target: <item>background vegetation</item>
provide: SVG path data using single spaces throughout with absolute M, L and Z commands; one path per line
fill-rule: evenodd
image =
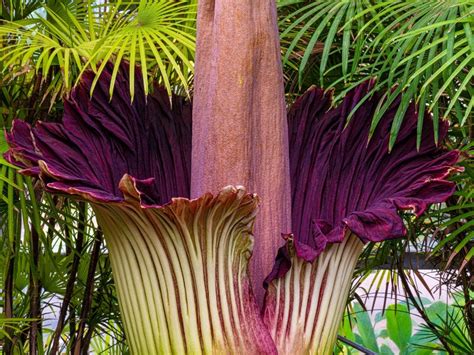
M 376 89 L 387 92 L 373 120 L 372 129 L 395 96 L 402 94 L 402 100 L 393 125 L 390 146 L 394 145 L 407 105 L 414 101 L 431 112 L 435 128 L 443 118 L 451 122 L 448 140 L 442 143 L 448 149 L 460 149 L 465 152 L 464 172 L 454 177 L 459 190 L 447 203 L 434 206 L 425 217 L 415 221 L 407 215 L 406 220 L 410 233 L 407 239 L 368 245 L 362 256 L 354 279 L 348 311 L 340 333 L 344 338 L 335 351 L 355 352 L 346 340 L 352 341 L 375 353 L 391 353 L 389 343 L 401 353 L 429 354 L 433 351 L 474 354 L 474 164 L 467 157 L 473 154 L 473 118 L 474 2 L 470 0 L 406 0 L 402 1 L 348 0 L 281 0 L 278 4 L 281 39 L 288 103 L 313 84 L 333 89 L 336 103 L 356 84 L 370 77 L 377 78 Z M 118 354 L 127 353 L 108 257 L 101 233 L 87 204 L 42 193 L 36 181 L 22 176 L 0 156 L 0 347 L 6 353 L 55 353 L 60 352 Z M 80 78 L 84 70 L 101 71 L 105 62 L 126 60 L 139 65 L 148 90 L 157 82 L 174 92 L 189 96 L 192 92 L 196 0 L 178 1 L 4 0 L 0 5 L 0 127 L 8 130 L 14 117 L 33 123 L 37 120 L 58 121 L 62 114 L 62 99 Z M 451 298 L 449 304 L 424 300 L 420 292 L 433 292 L 420 268 L 434 269 L 438 284 L 446 287 Z M 373 320 L 366 314 L 376 306 L 366 302 L 367 294 L 385 301 Z M 4 135 L 0 133 L 0 153 L 7 149 Z M 422 325 L 416 328 L 411 319 Z M 113 79 L 109 90 L 113 94 Z M 419 123 L 419 143 L 422 127 Z

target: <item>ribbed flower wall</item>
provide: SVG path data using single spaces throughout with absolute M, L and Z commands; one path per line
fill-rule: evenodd
M 195 201 L 177 197 L 169 204 L 159 208 L 142 208 L 129 199 L 127 204 L 95 204 L 94 208 L 99 223 L 103 229 L 109 250 L 124 323 L 130 347 L 134 354 L 172 354 L 253 353 L 266 354 L 275 352 L 275 347 L 268 332 L 264 327 L 254 300 L 248 277 L 248 262 L 252 252 L 253 242 L 252 230 L 256 212 L 257 198 L 233 187 L 228 187 L 215 197 L 208 193 Z
M 291 256 L 292 262 L 292 267 L 284 277 L 276 279 L 270 283 L 265 301 L 264 320 L 276 344 L 280 354 L 332 354 L 337 334 L 347 300 L 353 272 L 358 258 L 362 250 L 363 244 L 356 236 L 348 233 L 345 238 L 340 244 L 334 244 L 330 246 L 313 262 L 305 261 L 294 254 Z

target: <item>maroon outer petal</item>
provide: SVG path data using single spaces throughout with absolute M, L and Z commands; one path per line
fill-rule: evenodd
M 290 162 L 292 189 L 292 224 L 294 231 L 294 243 L 296 254 L 307 261 L 313 261 L 326 247 L 328 243 L 341 242 L 348 228 L 364 242 L 385 240 L 404 236 L 407 232 L 397 210 L 412 209 L 418 217 L 430 204 L 445 201 L 455 191 L 455 184 L 445 179 L 459 158 L 459 151 L 447 152 L 435 145 L 432 122 L 428 115 L 424 121 L 422 143 L 419 152 L 416 147 L 417 121 L 418 114 L 414 105 L 409 106 L 394 148 L 390 153 L 388 147 L 391 126 L 401 98 L 395 101 L 379 123 L 369 142 L 369 127 L 381 94 L 377 94 L 362 104 L 345 128 L 348 114 L 370 90 L 373 83 L 365 82 L 350 92 L 339 107 L 331 109 L 332 96 L 317 88 L 312 88 L 296 101 L 288 114 L 290 151 Z M 275 266 L 265 283 L 286 273 L 292 265 L 287 257 L 288 251 L 280 250 Z M 439 137 L 442 141 L 447 132 L 448 123 L 444 120 L 440 125 Z
M 51 192 L 71 194 L 99 202 L 119 202 L 123 200 L 123 195 L 119 188 L 119 182 L 125 173 L 133 177 L 144 206 L 162 205 L 176 196 L 189 197 L 191 138 L 191 104 L 182 97 L 174 96 L 170 100 L 164 88 L 157 88 L 146 98 L 143 88 L 143 83 L 138 72 L 135 76 L 135 95 L 132 103 L 129 91 L 129 64 L 122 64 L 117 75 L 113 97 L 110 101 L 109 88 L 113 67 L 107 64 L 91 98 L 90 90 L 94 77 L 92 72 L 85 73 L 80 83 L 64 101 L 64 115 L 62 123 L 47 123 L 39 122 L 32 128 L 24 121 L 14 120 L 12 131 L 6 136 L 11 148 L 5 155 L 7 160 L 23 168 L 22 173 L 40 177 L 44 181 L 46 189 Z

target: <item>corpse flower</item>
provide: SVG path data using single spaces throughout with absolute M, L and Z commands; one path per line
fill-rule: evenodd
M 347 297 L 353 270 L 364 243 L 402 237 L 406 232 L 397 210 L 408 209 L 420 216 L 430 204 L 446 200 L 454 191 L 454 184 L 445 180 L 459 157 L 457 151 L 445 152 L 434 144 L 432 126 L 427 119 L 421 149 L 416 149 L 416 114 L 414 105 L 409 109 L 397 143 L 391 152 L 387 151 L 390 128 L 398 102 L 394 103 L 369 141 L 369 124 L 378 100 L 376 96 L 363 104 L 345 128 L 348 113 L 370 89 L 370 83 L 364 83 L 348 94 L 339 108 L 331 108 L 331 95 L 315 88 L 310 90 L 293 105 L 288 115 L 292 192 L 292 212 L 293 232 L 278 253 L 274 268 L 266 280 L 267 293 L 262 311 L 256 303 L 253 290 L 263 285 L 252 285 L 248 267 L 254 243 L 253 226 L 257 213 L 258 197 L 245 191 L 243 187 L 228 186 L 216 194 L 207 193 L 196 199 L 189 200 L 191 151 L 191 107 L 189 102 L 178 96 L 168 97 L 165 90 L 158 88 L 146 98 L 139 75 L 135 75 L 135 97 L 132 102 L 129 93 L 128 65 L 123 64 L 118 74 L 113 99 L 108 97 L 108 85 L 112 76 L 111 66 L 103 72 L 93 95 L 89 95 L 94 75 L 88 72 L 66 100 L 63 123 L 38 123 L 33 127 L 17 119 L 7 137 L 10 147 L 5 158 L 22 168 L 21 173 L 40 178 L 46 191 L 89 201 L 106 238 L 128 343 L 133 354 L 186 353 L 193 354 L 210 353 L 270 354 L 331 353 Z M 443 124 L 439 137 L 446 135 L 447 125 Z

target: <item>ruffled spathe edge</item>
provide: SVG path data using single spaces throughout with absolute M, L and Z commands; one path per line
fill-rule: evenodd
M 146 99 L 140 77 L 135 82 L 135 98 L 131 102 L 128 81 L 129 68 L 127 63 L 122 63 L 116 79 L 115 94 L 111 99 L 108 94 L 108 85 L 112 74 L 110 65 L 106 66 L 95 89 L 93 98 L 89 96 L 94 77 L 94 73 L 86 72 L 80 82 L 64 100 L 65 111 L 62 123 L 54 123 L 37 121 L 34 126 L 22 120 L 14 120 L 11 131 L 5 134 L 10 148 L 4 155 L 8 162 L 21 168 L 20 173 L 40 178 L 47 192 L 69 195 L 92 202 L 103 203 L 115 203 L 125 201 L 119 186 L 120 182 L 127 174 L 134 181 L 144 207 L 166 204 L 175 196 L 189 197 L 191 137 L 191 103 L 183 98 L 174 95 L 170 98 L 164 89 L 157 87 Z
M 404 148 L 394 154 L 388 152 L 388 136 L 394 109 L 387 116 L 383 117 L 372 139 L 382 144 L 387 153 L 383 153 L 380 149 L 364 140 L 368 131 L 364 124 L 370 126 L 371 114 L 380 95 L 376 94 L 359 108 L 363 114 L 354 116 L 350 122 L 346 122 L 347 115 L 374 85 L 374 81 L 367 81 L 349 93 L 339 107 L 332 108 L 332 92 L 327 93 L 320 89 L 312 87 L 295 102 L 289 113 L 290 157 L 293 191 L 293 226 L 305 234 L 284 235 L 286 242 L 279 250 L 273 269 L 265 281 L 266 288 L 273 279 L 283 277 L 291 267 L 291 258 L 295 256 L 311 263 L 332 243 L 341 243 L 346 235 L 353 233 L 363 242 L 376 242 L 403 237 L 407 232 L 399 212 L 403 210 L 411 211 L 419 218 L 431 204 L 446 201 L 455 191 L 455 183 L 447 180 L 448 176 L 463 169 L 455 166 L 460 157 L 460 152 L 455 150 L 447 152 L 431 143 L 429 135 L 433 130 L 425 123 L 424 132 L 425 144 L 416 152 L 416 119 L 418 115 L 413 104 L 409 109 L 397 141 Z M 311 181 L 323 186 L 328 190 L 324 177 L 331 176 L 324 169 L 352 169 L 351 179 L 363 181 L 367 174 L 372 173 L 373 160 L 389 162 L 389 168 L 382 177 L 392 178 L 390 190 L 394 193 L 390 196 L 364 198 L 371 203 L 361 209 L 350 210 L 350 206 L 357 206 L 357 202 L 350 204 L 351 190 L 347 188 L 346 195 L 342 194 L 340 200 L 344 200 L 347 205 L 342 206 L 348 213 L 333 221 L 318 217 L 318 204 L 313 211 L 307 201 L 307 189 L 318 188 L 324 190 L 321 186 L 315 187 L 307 182 Z M 396 171 L 398 157 L 403 164 L 413 166 L 410 179 L 410 185 L 406 185 L 400 175 L 394 180 L 390 169 Z M 447 132 L 448 122 L 442 122 L 440 126 L 440 138 L 443 139 Z M 341 208 L 341 202 L 332 200 L 334 206 L 325 204 L 325 208 L 334 209 Z M 339 152 L 343 152 L 340 162 L 336 162 Z M 308 227 L 300 226 L 300 221 L 309 223 Z M 363 152 L 355 156 L 351 155 L 358 149 Z M 333 182 L 329 189 L 340 187 Z M 367 193 L 358 188 L 355 194 Z M 359 170 L 361 161 L 365 165 Z M 338 183 L 347 184 L 343 179 Z M 365 166 L 366 172 L 360 173 Z M 309 178 L 303 181 L 301 176 Z M 397 183 L 401 186 L 397 192 Z M 358 195 L 352 198 L 361 199 Z

